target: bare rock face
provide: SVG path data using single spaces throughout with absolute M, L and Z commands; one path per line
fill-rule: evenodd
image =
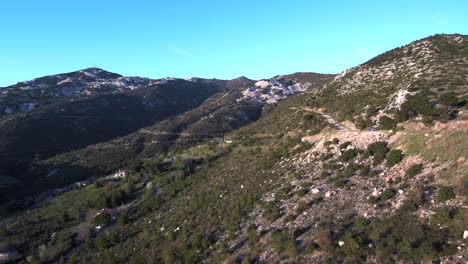
M 242 97 L 236 100 L 240 101 L 248 100 L 260 103 L 273 104 L 290 96 L 304 91 L 309 87 L 310 83 L 286 83 L 273 79 L 268 80 L 263 80 L 256 82 L 254 86 L 243 91 L 242 92 Z

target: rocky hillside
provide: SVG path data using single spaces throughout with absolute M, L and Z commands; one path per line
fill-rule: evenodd
M 254 100 L 242 100 L 242 91 L 255 86 L 256 81 L 243 77 L 231 80 L 204 79 L 198 78 L 181 79 L 169 78 L 154 80 L 138 77 L 125 77 L 96 68 L 91 68 L 75 72 L 44 77 L 5 88 L 0 104 L 5 106 L 4 116 L 0 118 L 0 167 L 0 173 L 17 179 L 24 184 L 34 182 L 34 188 L 26 193 L 45 189 L 78 179 L 100 174 L 120 168 L 135 158 L 153 157 L 167 152 L 171 147 L 186 146 L 214 137 L 222 137 L 223 133 L 239 128 L 256 120 L 260 117 L 265 102 Z M 286 93 L 293 87 L 300 86 L 302 90 L 315 88 L 332 79 L 334 75 L 311 74 L 303 74 L 301 79 L 286 76 L 281 79 L 281 86 L 275 90 L 283 96 L 279 100 L 298 92 Z M 12 197 L 11 193 L 2 193 L 6 197 Z M 54 177 L 49 176 L 55 170 Z M 24 108 L 25 103 L 30 107 Z
M 36 162 L 34 170 L 44 169 L 53 178 L 62 173 L 69 175 L 71 167 L 121 169 L 126 173 L 112 174 L 41 194 L 41 200 L 31 200 L 27 206 L 16 200 L 3 207 L 6 214 L 19 211 L 18 216 L 4 219 L 0 229 L 0 251 L 6 252 L 19 261 L 51 262 L 61 260 L 68 263 L 323 263 L 464 263 L 468 261 L 467 155 L 468 125 L 466 110 L 466 36 L 458 35 L 438 35 L 414 42 L 383 54 L 336 77 L 330 82 L 314 83 L 304 79 L 313 75 L 279 76 L 268 80 L 254 81 L 243 78 L 227 81 L 224 87 L 231 87 L 210 97 L 197 107 L 126 136 Z M 309 89 L 274 103 L 267 103 L 303 89 L 298 83 L 311 82 Z M 391 66 L 406 62 L 410 63 L 406 70 Z M 295 83 L 288 83 L 288 78 L 298 78 Z M 119 163 L 119 158 L 132 161 Z M 21 206 L 31 209 L 21 212 Z M 41 203 L 45 196 L 48 203 Z
M 318 105 L 328 108 L 329 112 L 335 114 L 340 120 L 348 120 L 359 123 L 377 120 L 384 115 L 402 121 L 421 115 L 427 121 L 453 118 L 458 114 L 456 103 L 466 99 L 468 72 L 468 40 L 466 35 L 437 35 L 416 41 L 390 51 L 376 57 L 363 64 L 343 72 L 336 76 L 334 80 L 324 87 L 323 91 L 319 95 Z

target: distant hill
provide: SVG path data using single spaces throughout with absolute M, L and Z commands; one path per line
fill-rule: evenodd
M 93 168 L 99 173 L 116 169 L 123 166 L 136 157 L 152 157 L 166 152 L 171 146 L 193 144 L 209 138 L 222 136 L 223 133 L 239 128 L 258 119 L 266 101 L 259 96 L 268 95 L 275 103 L 291 95 L 302 92 L 310 87 L 317 87 L 331 79 L 335 75 L 308 74 L 299 80 L 290 79 L 287 75 L 273 88 L 256 86 L 257 82 L 243 77 L 231 80 L 225 80 L 194 78 L 180 79 L 175 78 L 151 79 L 139 77 L 125 77 L 96 68 L 89 68 L 80 71 L 43 77 L 4 88 L 0 98 L 0 110 L 4 109 L 0 117 L 0 172 L 20 179 L 24 182 L 34 179 L 43 184 L 50 181 L 60 184 L 64 181 L 45 177 L 56 168 L 42 165 L 39 161 L 58 155 L 50 160 L 59 167 L 66 166 Z M 258 91 L 253 97 L 244 98 L 242 92 L 249 89 Z M 92 171 L 77 169 L 79 175 L 89 175 Z M 70 178 L 77 177 L 74 173 L 67 172 Z

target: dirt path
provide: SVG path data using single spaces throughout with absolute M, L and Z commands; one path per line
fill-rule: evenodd
M 345 127 L 335 120 L 330 116 L 322 112 L 316 111 L 315 112 L 319 114 L 326 119 L 327 122 L 338 130 L 344 131 L 348 131 L 349 129 Z
M 293 107 L 290 109 L 296 110 L 300 110 L 312 112 L 316 113 L 320 115 L 324 118 L 325 118 L 327 122 L 338 130 L 343 131 L 348 131 L 349 129 L 342 125 L 340 123 L 333 119 L 334 118 L 322 112 L 306 107 L 296 108 L 297 107 Z

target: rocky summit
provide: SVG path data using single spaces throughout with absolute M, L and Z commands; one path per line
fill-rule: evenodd
M 381 54 L 362 64 L 335 75 L 302 72 L 259 80 L 242 77 L 230 80 L 195 78 L 161 78 L 126 77 L 97 68 L 90 68 L 68 73 L 47 76 L 0 88 L 0 263 L 338 263 L 468 263 L 468 205 L 467 201 L 468 171 L 468 35 L 440 34 L 415 41 Z

